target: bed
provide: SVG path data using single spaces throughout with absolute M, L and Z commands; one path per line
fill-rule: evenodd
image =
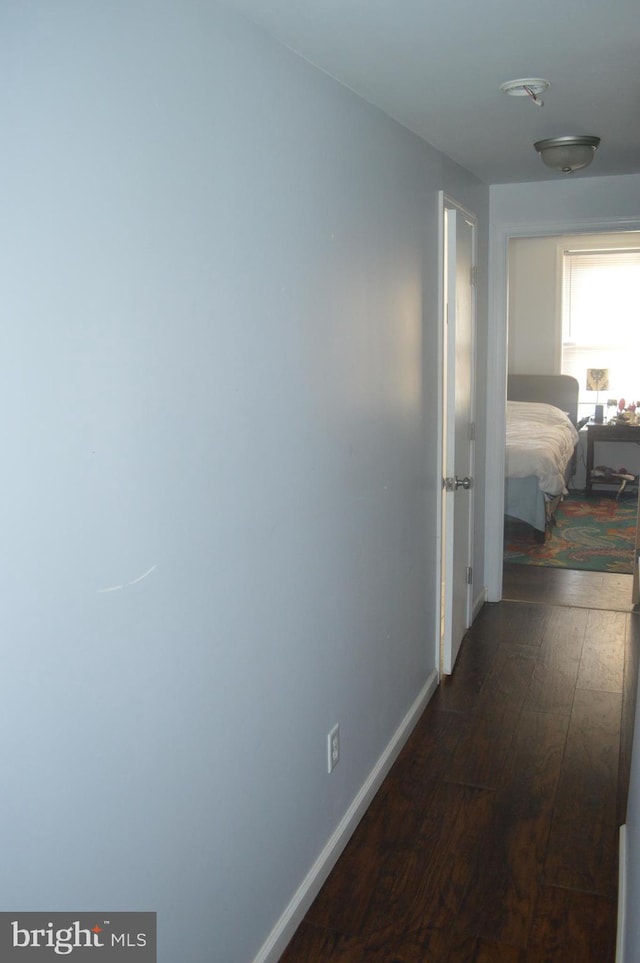
M 579 385 L 575 378 L 564 375 L 509 375 L 507 389 L 507 429 L 505 471 L 505 517 L 530 525 L 536 540 L 542 542 L 553 525 L 555 513 L 575 469 L 575 453 L 578 442 L 577 420 Z

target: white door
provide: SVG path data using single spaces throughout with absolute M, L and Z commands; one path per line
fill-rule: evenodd
M 444 224 L 444 278 L 443 395 L 443 483 L 442 506 L 441 672 L 451 674 L 465 631 L 471 625 L 473 590 L 472 559 L 473 555 L 474 383 L 475 285 L 475 223 L 473 217 L 445 198 L 443 210 Z

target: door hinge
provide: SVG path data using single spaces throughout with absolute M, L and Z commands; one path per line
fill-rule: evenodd
M 474 265 L 470 267 L 470 280 L 469 282 L 472 287 L 475 287 L 477 284 L 477 267 L 478 266 Z
M 467 566 L 466 571 L 466 581 L 468 585 L 472 585 L 472 566 Z
M 476 426 L 475 422 L 471 422 L 470 424 L 469 422 L 469 441 L 475 441 L 476 439 Z

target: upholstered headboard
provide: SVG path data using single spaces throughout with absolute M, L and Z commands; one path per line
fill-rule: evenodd
M 553 405 L 568 413 L 574 424 L 578 422 L 578 408 L 579 384 L 576 378 L 566 375 L 526 375 L 510 374 L 507 381 L 507 400 L 545 403 Z

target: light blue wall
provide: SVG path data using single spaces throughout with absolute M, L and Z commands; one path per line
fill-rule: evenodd
M 603 230 L 608 230 L 615 220 L 623 230 L 625 221 L 636 220 L 638 213 L 638 199 L 640 195 L 640 174 L 597 177 L 560 178 L 555 181 L 499 185 L 493 185 L 490 189 L 491 221 L 495 224 L 506 225 L 514 235 L 527 236 L 534 233 L 533 228 L 543 225 L 551 225 L 562 230 L 562 224 L 578 231 L 581 221 L 590 232 L 601 221 Z
M 5 0 L 0 16 L 3 215 L 0 221 L 3 323 L 0 328 L 3 469 L 0 742 L 4 788 L 0 798 L 0 909 L 150 909 L 159 911 L 160 963 L 248 963 L 266 938 L 434 668 L 436 363 L 437 191 L 444 187 L 482 216 L 489 193 L 430 147 L 252 28 L 193 0 L 85 2 L 81 0 Z M 325 771 L 326 734 L 335 721 L 341 725 L 342 759 L 330 778 Z M 479 324 L 487 327 L 483 293 Z

